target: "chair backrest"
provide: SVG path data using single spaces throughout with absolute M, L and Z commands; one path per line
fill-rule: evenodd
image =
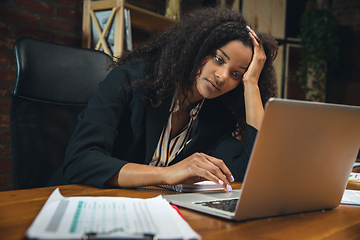
M 45 186 L 48 181 L 63 160 L 68 142 L 77 123 L 77 116 L 86 106 L 88 101 L 97 91 L 99 83 L 105 78 L 111 58 L 102 52 L 86 49 L 76 48 L 47 42 L 27 37 L 18 39 L 15 43 L 14 48 L 17 71 L 10 112 L 14 182 L 14 189 L 21 189 Z

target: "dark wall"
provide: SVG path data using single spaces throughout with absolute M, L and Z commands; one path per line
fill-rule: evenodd
M 360 106 L 360 77 L 359 73 L 360 67 L 360 62 L 359 58 L 360 54 L 360 0 L 333 0 L 333 15 L 337 22 L 339 27 L 340 45 L 339 60 L 338 65 L 333 73 L 329 76 L 327 84 L 327 102 Z

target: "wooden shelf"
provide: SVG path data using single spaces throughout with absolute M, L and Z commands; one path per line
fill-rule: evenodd
M 130 10 L 131 22 L 136 25 L 144 27 L 150 29 L 160 31 L 164 30 L 166 28 L 172 24 L 176 22 L 175 21 L 165 17 L 161 15 L 139 7 L 129 4 L 128 5 L 125 1 L 125 8 Z
M 124 34 L 124 8 L 130 10 L 131 23 L 142 27 L 158 31 L 161 31 L 176 22 L 173 20 L 165 17 L 161 15 L 139 7 L 126 3 L 125 0 L 102 0 L 98 1 L 84 0 L 83 21 L 83 35 L 82 48 L 91 48 L 92 33 L 91 28 L 91 22 L 92 24 L 91 16 L 93 13 L 98 11 L 113 10 L 115 16 L 113 20 L 115 24 L 115 40 L 114 51 L 113 55 L 117 56 L 121 55 L 123 50 Z M 106 50 L 107 46 L 105 46 L 105 52 L 112 56 L 110 50 Z M 105 45 L 104 41 L 102 44 Z

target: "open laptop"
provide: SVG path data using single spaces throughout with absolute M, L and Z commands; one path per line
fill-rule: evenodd
M 225 192 L 211 192 L 168 195 L 163 198 L 176 205 L 217 216 L 238 221 L 254 219 L 334 208 L 339 205 L 346 187 L 351 170 L 357 156 L 360 144 L 360 107 L 289 100 L 271 98 L 267 103 L 264 117 L 255 142 L 241 190 L 235 190 L 229 193 Z M 219 210 L 223 202 L 227 202 L 227 210 Z

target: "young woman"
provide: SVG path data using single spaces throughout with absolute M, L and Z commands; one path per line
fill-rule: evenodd
M 226 191 L 232 191 L 229 183 L 235 179 L 242 181 L 244 176 L 256 134 L 264 112 L 263 105 L 268 99 L 276 94 L 276 80 L 272 64 L 277 52 L 277 42 L 268 34 L 255 33 L 247 24 L 241 14 L 226 9 L 210 8 L 195 11 L 133 52 L 125 53 L 114 64 L 114 68 L 100 85 L 98 92 L 89 102 L 87 108 L 79 115 L 78 124 L 69 143 L 64 162 L 50 181 L 49 185 L 80 183 L 102 187 L 134 187 L 164 184 L 190 183 L 202 180 L 209 180 L 223 186 Z

